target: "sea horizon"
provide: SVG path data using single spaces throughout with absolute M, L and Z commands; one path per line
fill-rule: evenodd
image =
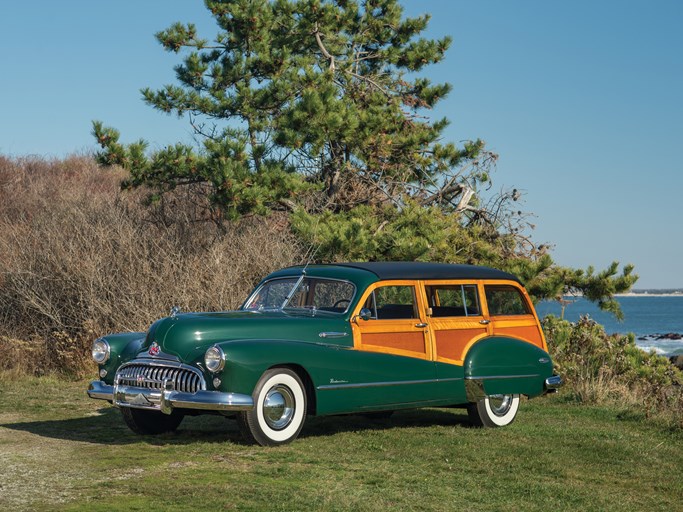
M 587 316 L 604 326 L 608 334 L 624 334 L 633 333 L 636 338 L 636 344 L 642 349 L 648 351 L 654 350 L 657 354 L 668 356 L 683 355 L 683 340 L 661 338 L 662 336 L 673 334 L 673 339 L 679 334 L 683 339 L 683 294 L 651 293 L 633 293 L 614 296 L 621 306 L 624 317 L 623 321 L 618 321 L 613 314 L 599 309 L 597 305 L 580 296 L 566 296 L 564 306 L 558 301 L 542 301 L 536 305 L 537 314 L 542 318 L 549 314 L 574 322 L 578 321 L 581 317 Z

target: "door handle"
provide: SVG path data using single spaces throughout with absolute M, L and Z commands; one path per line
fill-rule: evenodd
M 428 324 L 426 323 L 419 323 L 414 325 L 416 326 L 414 327 L 423 328 L 428 326 Z
M 479 321 L 480 324 L 485 325 L 489 324 L 491 321 L 488 319 L 483 319 Z

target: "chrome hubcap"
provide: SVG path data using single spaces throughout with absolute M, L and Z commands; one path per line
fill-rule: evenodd
M 512 405 L 512 395 L 506 395 L 499 394 L 495 395 L 491 395 L 488 397 L 489 403 L 491 410 L 495 415 L 500 417 L 505 415 L 510 409 Z
M 292 392 L 286 387 L 282 385 L 277 385 L 269 390 L 264 400 L 263 407 L 263 412 L 264 418 L 269 427 L 275 430 L 281 430 L 287 427 L 293 418 L 295 407 L 295 401 Z

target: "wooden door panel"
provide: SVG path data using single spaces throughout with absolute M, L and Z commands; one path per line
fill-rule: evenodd
M 388 351 L 395 350 L 415 352 L 423 356 L 426 355 L 425 337 L 423 332 L 419 331 L 415 332 L 400 332 L 378 333 L 366 333 L 362 335 L 362 346 L 365 348 L 374 347 L 387 349 Z

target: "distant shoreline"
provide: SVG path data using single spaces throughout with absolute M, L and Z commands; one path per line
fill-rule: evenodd
M 683 291 L 668 292 L 646 291 L 643 292 L 638 291 L 634 292 L 631 292 L 613 295 L 616 297 L 683 297 Z
M 647 289 L 645 290 L 633 290 L 629 292 L 614 294 L 614 297 L 683 297 L 683 289 Z M 562 299 L 570 300 L 583 298 L 583 294 L 581 293 L 564 295 Z M 553 299 L 545 299 L 551 301 Z

